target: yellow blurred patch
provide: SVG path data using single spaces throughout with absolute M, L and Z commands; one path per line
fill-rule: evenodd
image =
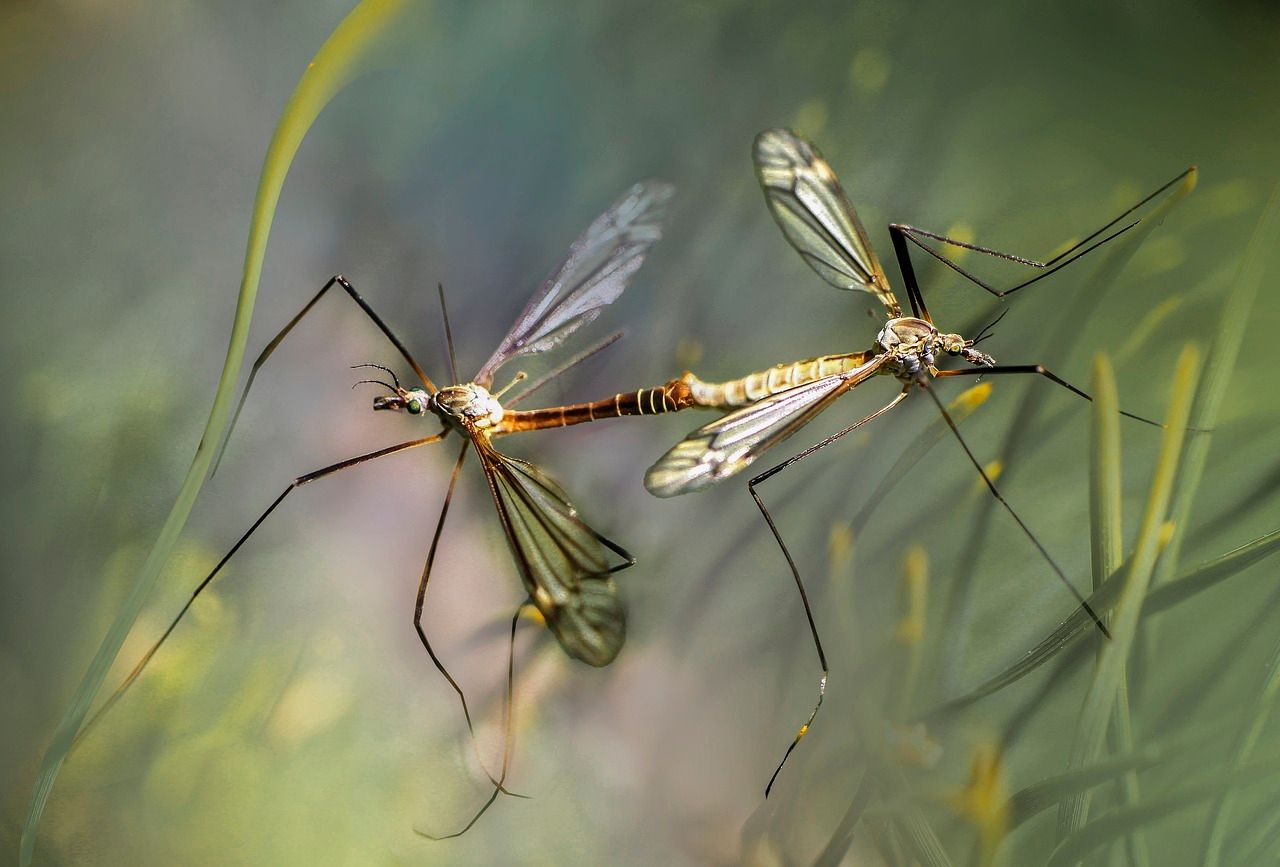
M 1007 832 L 1009 824 L 1007 789 L 1002 767 L 1002 757 L 997 746 L 991 743 L 984 743 L 976 747 L 972 759 L 968 784 L 947 797 L 947 804 L 957 815 L 975 825 L 979 832 L 980 848 L 979 864 L 991 864 L 1001 841 Z
M 983 382 L 967 389 L 955 398 L 950 405 L 953 415 L 959 412 L 967 414 L 972 412 L 988 400 L 992 392 L 992 384 L 988 382 Z
M 1134 267 L 1141 276 L 1154 276 L 1174 270 L 1186 260 L 1187 254 L 1184 242 L 1179 238 L 1168 235 L 1157 234 L 1147 239 L 1134 255 Z
M 318 669 L 303 674 L 287 687 L 268 724 L 268 733 L 272 738 L 291 746 L 296 745 L 326 729 L 346 715 L 352 703 L 352 691 L 349 681 L 328 669 Z
M 797 109 L 793 119 L 793 127 L 810 137 L 818 136 L 826 128 L 829 118 L 829 111 L 825 100 L 815 97 L 804 102 Z
M 833 571 L 847 563 L 851 556 L 854 542 L 852 530 L 847 521 L 834 521 L 831 526 L 828 539 L 828 552 L 830 567 Z
M 1244 212 L 1253 207 L 1258 197 L 1252 181 L 1240 178 L 1216 184 L 1206 189 L 1198 197 L 1198 206 L 1208 217 L 1223 218 L 1233 216 Z
M 904 644 L 918 643 L 924 635 L 929 563 L 927 554 L 921 546 L 913 545 L 906 552 L 902 577 L 904 615 L 897 625 L 895 631 L 895 639 Z
M 976 236 L 975 231 L 971 224 L 964 222 L 957 222 L 949 227 L 943 234 L 952 239 L 965 243 L 973 244 Z M 957 264 L 961 263 L 971 251 L 964 247 L 951 244 L 943 243 L 940 252 Z
M 676 361 L 678 366 L 687 369 L 697 365 L 703 357 L 704 352 L 702 342 L 697 337 L 684 337 L 679 340 L 676 349 Z
M 887 82 L 890 72 L 890 62 L 888 56 L 878 47 L 864 47 L 857 52 L 850 63 L 849 72 L 850 81 L 854 89 L 866 95 L 872 95 L 881 91 Z

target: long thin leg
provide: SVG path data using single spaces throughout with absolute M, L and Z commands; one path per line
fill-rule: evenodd
M 85 737 L 98 720 L 102 718 L 136 680 L 155 654 L 170 635 L 198 597 L 232 557 L 285 499 L 288 495 L 298 488 L 311 482 L 330 476 L 342 470 L 379 458 L 436 442 L 444 438 L 449 433 L 446 429 L 435 435 L 404 442 L 344 460 L 295 478 L 242 535 L 195 589 L 175 618 L 98 711 L 81 730 L 77 738 L 77 743 Z
M 503 740 L 503 758 L 499 778 L 491 781 L 494 785 L 493 790 L 485 802 L 459 830 L 445 835 L 433 835 L 415 828 L 415 833 L 432 840 L 439 841 L 458 837 L 469 831 L 495 801 L 499 794 L 512 794 L 504 788 L 509 769 L 513 743 L 513 712 L 514 646 L 516 631 L 521 613 L 531 603 L 525 603 L 518 607 L 512 618 L 510 627 L 508 660 L 503 722 L 504 731 Z
M 1033 374 L 1042 376 L 1090 402 L 1094 399 L 1091 395 L 1063 379 L 1041 365 L 1001 365 L 990 367 L 963 368 L 951 370 L 941 370 L 936 373 L 937 377 L 998 375 L 1003 374 Z M 1120 415 L 1161 428 L 1166 427 L 1161 423 L 1136 414 L 1121 410 Z
M 1105 637 L 1111 637 L 1107 628 L 1087 601 L 1068 579 L 1064 571 L 1051 556 L 1044 546 L 999 491 L 994 482 L 967 444 L 941 400 L 925 380 L 921 379 L 917 383 L 932 399 L 971 462 L 996 500 L 1002 505 L 1049 564 L 1061 582 L 1068 589 Z
M 212 472 L 216 471 L 258 371 L 294 327 L 308 314 L 327 292 L 331 288 L 336 285 L 342 288 L 374 323 L 406 360 L 429 391 L 435 392 L 436 388 L 404 344 L 344 277 L 340 274 L 332 277 L 316 294 L 285 326 L 267 345 L 254 362 L 229 426 L 212 464 Z
M 955 272 L 997 297 L 1003 297 L 1041 280 L 1137 225 L 1140 220 L 1135 220 L 1114 231 L 1110 231 L 1133 213 L 1189 176 L 1196 170 L 1192 167 L 1187 169 L 1106 224 L 1065 249 L 1057 255 L 1043 262 L 983 247 L 904 224 L 894 224 L 889 227 L 909 298 L 919 297 L 919 290 L 906 242 L 908 240 Z M 1039 269 L 1041 273 L 1009 288 L 998 290 L 966 270 L 923 241 L 922 237 Z M 923 315 L 917 310 L 917 315 L 927 319 L 927 315 Z
M 422 622 L 426 592 L 432 569 L 461 468 L 471 445 L 465 438 L 454 465 L 439 517 L 431 541 L 426 561 L 417 592 L 414 613 L 414 626 L 420 640 L 433 663 L 459 697 L 468 729 L 473 741 L 475 737 L 475 730 L 467 701 L 463 690 L 438 657 L 426 635 Z
M 829 674 L 829 667 L 809 600 L 798 568 L 769 511 L 757 490 L 757 486 L 793 464 L 827 446 L 873 419 L 887 412 L 903 400 L 909 392 L 909 388 L 899 393 L 890 403 L 851 425 L 783 462 L 752 478 L 748 484 L 748 489 L 780 548 L 789 567 L 798 590 L 822 671 L 817 700 L 806 721 L 800 728 L 769 780 L 764 794 L 767 799 L 775 781 L 790 755 L 811 726 L 823 701 Z

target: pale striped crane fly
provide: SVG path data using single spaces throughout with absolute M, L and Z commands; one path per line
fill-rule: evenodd
M 1138 220 L 1119 225 L 1138 209 L 1179 182 L 1195 183 L 1192 167 L 1092 234 L 1045 262 L 1015 256 L 902 224 L 888 226 L 912 311 L 906 317 L 834 172 L 813 144 L 790 130 L 774 129 L 760 133 L 754 143 L 754 166 L 768 206 L 786 239 L 816 273 L 835 288 L 866 291 L 880 301 L 887 319 L 870 350 L 787 363 L 726 383 L 703 383 L 689 373 L 684 377 L 696 405 L 738 407 L 721 418 L 700 427 L 662 456 L 647 472 L 644 483 L 650 492 L 663 498 L 700 490 L 743 470 L 768 449 L 788 438 L 845 394 L 877 375 L 893 375 L 903 386 L 890 403 L 751 479 L 747 487 L 781 550 L 797 586 L 822 671 L 815 705 L 788 747 L 765 788 L 767 796 L 785 762 L 812 725 L 825 695 L 829 668 L 810 603 L 797 566 L 758 490 L 763 482 L 897 406 L 915 389 L 928 393 L 988 489 L 1010 515 L 1105 636 L 1106 627 L 1024 521 L 1015 512 L 963 438 L 930 382 L 937 377 L 1034 373 L 1090 401 L 1092 397 L 1040 365 L 1000 365 L 975 346 L 989 336 L 994 322 L 972 338 L 938 330 L 928 312 L 909 256 L 909 242 L 999 298 L 1048 276 L 1136 225 Z M 1034 277 L 1004 290 L 995 289 L 948 259 L 924 239 L 940 242 L 1039 269 Z M 970 366 L 943 370 L 937 365 L 950 356 Z M 1125 412 L 1126 416 L 1158 426 L 1156 422 Z
M 426 590 L 459 473 L 469 451 L 476 454 L 528 599 L 511 620 L 510 638 L 513 643 L 520 610 L 532 604 L 567 655 L 593 666 L 605 666 L 615 658 L 625 641 L 625 613 L 612 575 L 636 563 L 631 554 L 586 523 L 557 483 L 534 464 L 502 454 L 493 443 L 496 436 L 625 416 L 672 412 L 691 405 L 687 386 L 680 380 L 592 402 L 525 411 L 512 409 L 533 392 L 618 339 L 619 332 L 571 358 L 505 400 L 506 393 L 526 377 L 521 371 L 502 389 L 491 390 L 497 371 L 517 358 L 554 349 L 618 298 L 661 233 L 661 221 L 674 188 L 651 180 L 635 185 L 591 224 L 533 296 L 494 352 L 470 381 L 459 380 L 442 288 L 440 295 L 453 384 L 438 388 L 387 324 L 342 275 L 333 277 L 266 346 L 251 368 L 240 407 L 260 367 L 298 323 L 334 285 L 344 290 L 401 354 L 422 384 L 406 388 L 391 369 L 380 365 L 356 365 L 383 369 L 391 380 L 361 380 L 387 389 L 372 402 L 376 411 L 398 411 L 440 423 L 439 432 L 343 460 L 295 478 L 246 531 L 195 589 L 179 613 L 94 717 L 92 726 L 135 680 L 210 582 L 288 495 L 297 488 L 355 466 L 440 441 L 455 433 L 463 440 L 453 466 L 416 595 L 413 624 L 424 649 L 458 697 L 474 745 L 475 733 L 466 697 L 433 648 L 422 625 Z M 435 839 L 465 834 L 505 789 L 511 746 L 511 712 L 514 647 L 508 651 L 502 767 L 497 777 L 484 770 L 494 788 L 490 796 L 462 829 Z

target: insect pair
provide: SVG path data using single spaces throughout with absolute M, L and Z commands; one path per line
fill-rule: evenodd
M 842 395 L 877 374 L 891 374 L 904 384 L 898 396 L 876 412 L 752 479 L 747 486 L 787 560 L 801 597 L 822 671 L 817 701 L 768 782 L 766 794 L 820 708 L 830 670 L 799 571 L 756 487 L 766 480 L 897 405 L 915 389 L 928 392 L 959 439 L 958 430 L 928 383 L 935 376 L 1036 373 L 1086 398 L 1085 393 L 1037 365 L 1000 366 L 975 347 L 990 329 L 971 339 L 935 329 L 912 270 L 907 244 L 914 244 L 999 297 L 1020 289 L 1079 258 L 1134 225 L 1122 220 L 1186 175 L 1180 176 L 1053 260 L 1042 263 L 959 242 L 908 226 L 890 226 L 913 315 L 906 318 L 833 171 L 809 142 L 786 130 L 770 130 L 757 137 L 754 161 L 768 204 L 788 240 L 826 281 L 840 288 L 868 291 L 882 302 L 888 319 L 871 350 L 817 358 L 778 366 L 730 382 L 708 383 L 689 373 L 664 384 L 585 403 L 531 410 L 513 408 L 537 390 L 617 340 L 613 334 L 515 392 L 523 372 L 498 391 L 491 390 L 498 371 L 514 359 L 554 349 L 620 295 L 661 233 L 660 223 L 673 189 L 658 181 L 638 184 L 591 224 L 535 294 L 490 358 L 468 382 L 458 378 L 446 311 L 444 318 L 452 384 L 438 388 L 392 330 L 342 276 L 332 278 L 270 342 L 253 365 L 241 405 L 259 369 L 290 332 L 334 286 L 343 290 L 393 344 L 420 381 L 406 388 L 392 370 L 377 365 L 390 379 L 363 380 L 386 388 L 372 403 L 375 410 L 398 411 L 440 423 L 436 433 L 363 454 L 299 476 L 270 504 L 196 588 L 182 609 L 91 721 L 99 719 L 132 684 L 208 584 L 293 490 L 349 468 L 459 435 L 461 440 L 415 598 L 414 627 L 427 654 L 458 696 L 472 738 L 475 730 L 464 692 L 437 655 L 422 625 L 426 591 L 453 493 L 468 452 L 475 451 L 528 598 L 568 655 L 597 667 L 611 663 L 625 641 L 625 615 L 612 575 L 636 563 L 629 553 L 584 522 L 561 487 L 533 464 L 504 455 L 493 444 L 502 435 L 627 416 L 659 414 L 695 407 L 733 411 L 698 429 L 659 460 L 644 477 L 650 491 L 662 497 L 698 490 L 744 469 L 768 448 L 787 438 Z M 1038 268 L 1038 276 L 1002 292 L 987 286 L 927 244 L 928 238 Z M 469 829 L 505 789 L 510 753 L 513 655 L 508 651 L 503 758 L 498 774 L 485 773 L 494 787 L 487 800 L 454 836 Z M 1066 576 L 1005 500 L 962 439 L 961 444 L 993 494 L 1002 502 L 1066 585 Z M 970 363 L 968 368 L 941 371 L 935 364 L 948 355 Z

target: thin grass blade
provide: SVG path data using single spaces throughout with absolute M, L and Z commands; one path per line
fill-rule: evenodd
M 1280 772 L 1280 756 L 1270 755 L 1243 768 L 1226 773 L 1218 773 L 1193 782 L 1167 795 L 1150 799 L 1138 807 L 1112 810 L 1104 816 L 1089 823 L 1062 841 L 1055 849 L 1046 863 L 1046 867 L 1068 867 L 1079 862 L 1091 853 L 1137 828 L 1151 824 L 1178 812 L 1197 806 L 1221 793 L 1226 788 L 1273 781 Z
M 300 144 L 322 110 L 345 85 L 381 59 L 382 38 L 412 4 L 403 0 L 364 0 L 347 15 L 309 63 L 278 121 L 263 167 L 255 199 L 236 310 L 222 372 L 202 437 L 175 501 L 128 596 L 73 694 L 70 706 L 59 721 L 41 764 L 21 836 L 19 865 L 30 865 L 35 850 L 37 827 L 60 768 L 118 652 L 167 562 L 206 478 L 216 446 L 227 422 L 243 359 L 269 233 L 283 183 Z
M 1136 637 L 1138 621 L 1160 547 L 1161 528 L 1168 512 L 1199 370 L 1199 353 L 1190 345 L 1183 350 L 1176 368 L 1165 431 L 1131 565 L 1112 620 L 1112 640 L 1103 644 L 1095 672 L 1080 713 L 1076 738 L 1068 762 L 1068 769 L 1076 769 L 1096 761 L 1102 749 L 1129 653 Z M 1059 807 L 1058 835 L 1060 842 L 1075 833 L 1083 826 L 1087 813 L 1087 799 L 1083 793 L 1070 798 Z

